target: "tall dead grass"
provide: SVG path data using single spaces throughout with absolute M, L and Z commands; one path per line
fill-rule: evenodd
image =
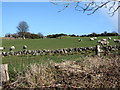
M 49 87 L 66 87 L 83 88 L 120 88 L 120 61 L 119 56 L 116 56 L 112 58 L 108 58 L 100 57 L 94 56 L 96 57 L 87 57 L 83 59 L 85 60 L 71 61 L 67 61 L 60 63 L 48 62 L 50 63 L 44 64 L 34 64 L 29 66 L 23 73 L 19 74 L 17 79 L 16 82 L 12 82 L 10 85 L 10 87 L 14 87 L 31 88 Z

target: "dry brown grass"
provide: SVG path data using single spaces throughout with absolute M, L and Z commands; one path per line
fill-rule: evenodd
M 116 56 L 112 58 L 97 57 L 97 56 L 95 57 L 87 57 L 83 59 L 85 60 L 73 61 L 67 61 L 60 63 L 55 63 L 51 62 L 47 64 L 41 65 L 38 64 L 30 65 L 26 71 L 18 75 L 17 81 L 10 84 L 9 87 L 25 87 L 23 88 L 30 87 L 34 88 L 47 87 L 64 87 L 89 88 L 120 88 L 120 61 L 119 56 Z
M 33 87 L 46 86 L 53 84 L 54 80 L 55 82 L 54 77 L 54 70 L 52 69 L 51 65 L 52 66 L 53 66 L 51 62 L 50 64 L 51 66 L 50 67 L 49 64 L 44 65 L 40 64 L 41 65 L 36 64 L 30 65 L 29 69 L 26 70 L 25 74 L 25 78 L 27 83 L 29 87 Z

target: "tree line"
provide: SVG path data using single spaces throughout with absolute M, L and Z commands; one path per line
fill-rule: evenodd
M 106 32 L 100 33 L 102 34 L 93 33 L 86 35 L 77 35 L 73 34 L 69 35 L 61 33 L 62 34 L 54 34 L 45 36 L 41 33 L 36 34 L 28 32 L 25 33 L 25 38 L 30 39 L 34 39 L 47 38 L 61 38 L 63 36 L 76 37 L 93 37 L 106 36 L 117 36 L 120 35 L 116 32 L 113 32 L 109 33 L 105 31 Z M 5 37 L 19 38 L 20 38 L 21 34 L 21 32 L 13 34 L 6 34 Z
M 18 38 L 27 39 L 25 38 L 29 39 L 33 39 L 46 38 L 61 38 L 61 36 L 65 36 L 76 37 L 91 37 L 106 36 L 118 36 L 119 34 L 118 33 L 114 31 L 110 33 L 109 33 L 106 31 L 100 34 L 98 34 L 94 32 L 90 34 L 86 35 L 77 35 L 73 34 L 69 35 L 61 33 L 62 34 L 54 34 L 45 36 L 41 33 L 40 32 L 37 34 L 31 33 L 27 31 L 29 31 L 29 27 L 27 23 L 28 22 L 23 21 L 19 23 L 17 27 L 17 33 L 11 34 L 6 34 L 5 37 Z
M 110 33 L 109 33 L 105 31 L 106 32 L 100 33 L 102 34 L 93 33 L 86 35 L 77 35 L 73 34 L 69 35 L 65 34 L 57 34 L 47 35 L 47 38 L 60 38 L 62 36 L 77 37 L 93 37 L 106 36 L 118 36 L 119 34 L 118 33 L 114 31 Z
M 106 36 L 118 36 L 119 34 L 118 33 L 114 31 L 110 33 L 111 32 L 104 31 L 106 32 L 104 32 L 100 34 L 94 33 L 94 32 L 90 34 L 86 35 L 81 35 L 81 37 L 93 37 Z
M 18 39 L 16 38 L 27 39 L 35 39 L 44 38 L 43 34 L 41 33 L 36 34 L 28 32 L 25 32 L 25 33 L 24 37 L 21 37 L 21 33 L 23 32 L 19 32 L 19 33 L 10 34 L 10 33 L 5 35 L 5 37 L 15 38 Z

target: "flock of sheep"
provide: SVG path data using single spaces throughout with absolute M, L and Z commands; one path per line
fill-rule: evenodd
M 109 45 L 109 40 L 111 40 L 113 38 L 109 37 L 107 39 L 103 39 L 96 41 L 102 45 Z M 94 37 L 90 38 L 90 42 L 91 41 L 97 40 L 97 37 Z M 120 39 L 113 39 L 114 41 L 116 43 L 120 43 Z M 78 39 L 78 42 L 81 42 L 82 40 L 83 39 Z
M 28 47 L 25 45 L 23 46 L 23 50 L 19 51 L 13 51 L 16 49 L 15 46 L 12 46 L 10 47 L 8 52 L 2 52 L 1 55 L 4 56 L 11 56 L 16 55 L 14 56 L 23 55 L 35 55 L 33 56 L 38 55 L 48 55 L 63 54 L 71 54 L 80 52 L 90 50 L 91 51 L 95 51 L 96 53 L 96 47 L 86 47 L 72 48 L 67 48 L 52 50 L 45 50 L 47 49 L 39 50 L 41 49 L 37 50 L 27 50 Z M 98 40 L 97 42 L 101 44 L 102 45 L 107 45 L 107 46 L 103 48 L 108 51 L 116 50 L 120 50 L 120 46 L 115 45 L 115 46 L 108 45 L 109 43 L 109 41 L 107 40 L 111 40 L 111 37 L 107 37 L 109 38 L 107 39 Z M 115 44 L 116 43 L 120 43 L 120 40 L 118 39 L 114 39 Z M 94 37 L 89 39 L 92 40 L 90 41 L 97 40 L 97 38 L 98 37 Z M 3 49 L 6 49 L 4 47 L 0 47 L 1 52 Z M 79 42 L 83 41 L 81 40 L 83 39 L 78 39 Z M 102 47 L 98 48 L 100 49 L 101 48 L 102 50 Z

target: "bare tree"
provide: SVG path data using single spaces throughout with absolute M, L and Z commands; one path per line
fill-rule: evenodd
M 17 27 L 18 31 L 18 34 L 24 39 L 25 39 L 25 35 L 26 33 L 29 29 L 28 30 L 29 27 L 27 23 L 28 22 L 22 21 L 21 21 Z
M 69 7 L 71 7 L 75 8 L 76 11 L 80 11 L 84 13 L 85 12 L 87 12 L 87 15 L 90 15 L 94 13 L 101 8 L 103 8 L 103 7 L 108 9 L 108 13 L 112 16 L 116 13 L 115 12 L 119 10 L 120 6 L 120 1 L 118 0 L 104 0 L 100 2 L 97 2 L 97 0 L 96 1 L 94 0 L 89 0 L 89 2 L 84 2 L 84 0 L 79 1 L 81 0 L 78 1 L 76 0 L 76 2 L 70 2 L 66 3 L 68 2 L 64 3 L 50 2 L 56 5 L 63 5 L 63 9 L 57 12 L 62 12 L 64 10 Z

